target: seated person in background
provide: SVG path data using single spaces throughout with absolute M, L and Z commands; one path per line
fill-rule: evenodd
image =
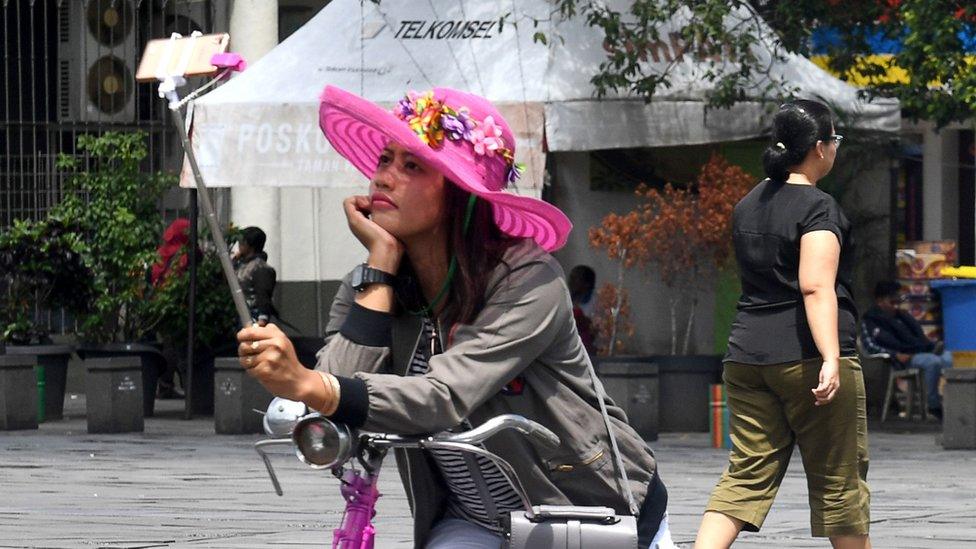
M 893 281 L 880 281 L 875 288 L 875 306 L 868 310 L 862 319 L 861 332 L 862 345 L 868 353 L 887 353 L 892 356 L 896 364 L 905 367 L 918 368 L 924 371 L 927 391 L 927 404 L 929 412 L 939 418 L 943 416 L 938 386 L 943 368 L 952 368 L 952 353 L 941 351 L 942 345 L 931 341 L 924 334 L 919 322 L 908 313 L 898 308 L 900 285 Z

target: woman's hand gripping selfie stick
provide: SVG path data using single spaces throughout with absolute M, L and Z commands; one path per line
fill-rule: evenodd
M 192 41 L 202 37 L 196 32 L 187 39 L 192 42 L 182 49 L 182 55 L 175 69 L 169 69 L 177 40 L 183 38 L 174 33 L 159 63 L 156 76 L 160 83 L 158 89 L 159 97 L 168 99 L 168 105 L 174 124 L 177 129 L 191 168 L 199 198 L 219 256 L 224 275 L 228 283 L 241 325 L 246 328 L 254 322 L 247 307 L 241 286 L 234 270 L 222 231 L 188 137 L 182 114 L 182 107 L 185 102 L 180 100 L 177 88 L 185 84 L 186 69 L 194 50 Z M 232 69 L 225 68 L 224 72 L 218 75 L 218 79 Z

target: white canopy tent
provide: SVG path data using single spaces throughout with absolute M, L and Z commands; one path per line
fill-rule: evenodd
M 680 27 L 680 14 L 661 33 L 662 39 L 646 62 L 659 70 L 671 63 L 671 88 L 662 90 L 650 104 L 637 97 L 616 96 L 597 100 L 590 80 L 605 57 L 600 30 L 589 27 L 581 17 L 565 21 L 551 16 L 552 4 L 547 0 L 384 0 L 379 5 L 361 0 L 334 0 L 304 26 L 228 83 L 192 103 L 192 142 L 205 182 L 212 187 L 262 186 L 282 187 L 279 209 L 271 214 L 281 221 L 268 235 L 280 281 L 338 280 L 362 258 L 362 250 L 345 228 L 340 198 L 365 188 L 365 178 L 331 148 L 318 129 L 318 95 L 328 83 L 391 106 L 407 91 L 442 86 L 469 90 L 487 97 L 497 105 L 517 135 L 517 159 L 528 167 L 515 192 L 539 196 L 544 178 L 546 151 L 582 151 L 613 148 L 682 145 L 745 139 L 761 135 L 768 126 L 769 104 L 746 100 L 727 110 L 706 110 L 704 98 L 710 86 L 701 74 L 715 67 L 689 50 L 674 31 Z M 728 25 L 746 25 L 766 38 L 754 55 L 769 62 L 773 79 L 786 79 L 807 97 L 819 97 L 850 116 L 860 128 L 897 131 L 900 121 L 899 105 L 893 101 L 870 103 L 859 100 L 856 89 L 834 78 L 801 56 L 788 55 L 785 62 L 773 59 L 771 32 L 755 17 L 729 17 Z M 536 32 L 546 33 L 547 44 L 532 40 Z M 612 0 L 616 7 L 626 12 L 626 0 Z M 718 59 L 729 69 L 737 68 L 733 61 Z M 182 183 L 192 187 L 187 168 Z
M 483 94 L 498 105 L 516 133 L 518 157 L 529 168 L 520 191 L 539 192 L 545 162 L 542 143 L 548 151 L 575 151 L 612 148 L 693 144 L 744 139 L 761 135 L 767 125 L 768 108 L 758 101 L 740 103 L 730 109 L 706 111 L 703 99 L 710 85 L 701 75 L 711 64 L 691 51 L 674 31 L 680 26 L 680 14 L 659 34 L 663 37 L 647 63 L 659 70 L 673 63 L 671 86 L 648 103 L 633 97 L 596 98 L 589 80 L 605 57 L 600 30 L 589 27 L 581 17 L 565 21 L 550 17 L 552 6 L 547 0 L 431 0 L 425 1 L 385 0 L 378 5 L 358 0 L 334 0 L 308 23 L 247 70 L 193 105 L 193 144 L 207 185 L 217 187 L 257 185 L 279 186 L 361 187 L 364 178 L 330 148 L 317 127 L 318 95 L 326 84 L 336 85 L 379 103 L 393 104 L 409 89 L 423 90 L 435 86 L 455 87 Z M 768 62 L 773 80 L 785 79 L 807 97 L 819 97 L 850 116 L 857 127 L 896 132 L 901 121 L 896 101 L 862 102 L 856 89 L 831 76 L 800 55 L 786 55 L 786 62 L 774 60 L 772 34 L 761 22 L 742 14 L 729 18 L 728 25 L 745 25 L 765 38 L 755 52 L 758 58 Z M 533 41 L 535 32 L 545 32 L 548 44 Z M 717 59 L 732 70 L 734 61 Z M 626 11 L 626 2 L 616 1 L 617 8 Z

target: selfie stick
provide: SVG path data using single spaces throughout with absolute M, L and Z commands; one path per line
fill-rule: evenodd
M 200 171 L 191 145 L 189 141 L 181 111 L 184 101 L 181 101 L 176 89 L 186 84 L 185 73 L 193 48 L 189 47 L 183 49 L 183 54 L 175 70 L 170 73 L 166 72 L 171 60 L 176 39 L 183 37 L 174 32 L 158 66 L 157 78 L 160 82 L 158 90 L 159 97 L 168 99 L 168 106 L 174 123 L 178 130 L 181 141 L 193 174 L 198 195 L 219 256 L 224 274 L 230 288 L 232 297 L 242 326 L 248 328 L 253 322 L 235 271 L 207 189 Z M 194 39 L 202 35 L 196 30 L 189 38 Z

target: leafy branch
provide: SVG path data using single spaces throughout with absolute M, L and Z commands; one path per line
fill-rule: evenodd
M 965 1 L 928 0 L 796 0 L 778 3 L 767 0 L 629 0 L 626 10 L 616 10 L 599 0 L 554 0 L 553 17 L 583 18 L 588 25 L 601 30 L 606 57 L 591 80 L 599 97 L 612 93 L 630 94 L 651 102 L 655 94 L 672 87 L 674 70 L 688 54 L 704 67 L 701 78 L 712 86 L 706 97 L 709 108 L 726 108 L 744 100 L 783 100 L 798 94 L 796 86 L 775 75 L 772 68 L 788 54 L 811 56 L 812 29 L 829 28 L 837 32 L 837 42 L 826 45 L 830 69 L 847 81 L 863 87 L 864 97 L 897 97 L 909 117 L 934 121 L 939 126 L 971 118 L 976 112 L 976 63 L 973 50 L 976 33 L 976 3 Z M 871 42 L 878 40 L 900 45 L 892 56 L 871 56 Z M 677 25 L 676 29 L 664 37 L 661 30 Z

